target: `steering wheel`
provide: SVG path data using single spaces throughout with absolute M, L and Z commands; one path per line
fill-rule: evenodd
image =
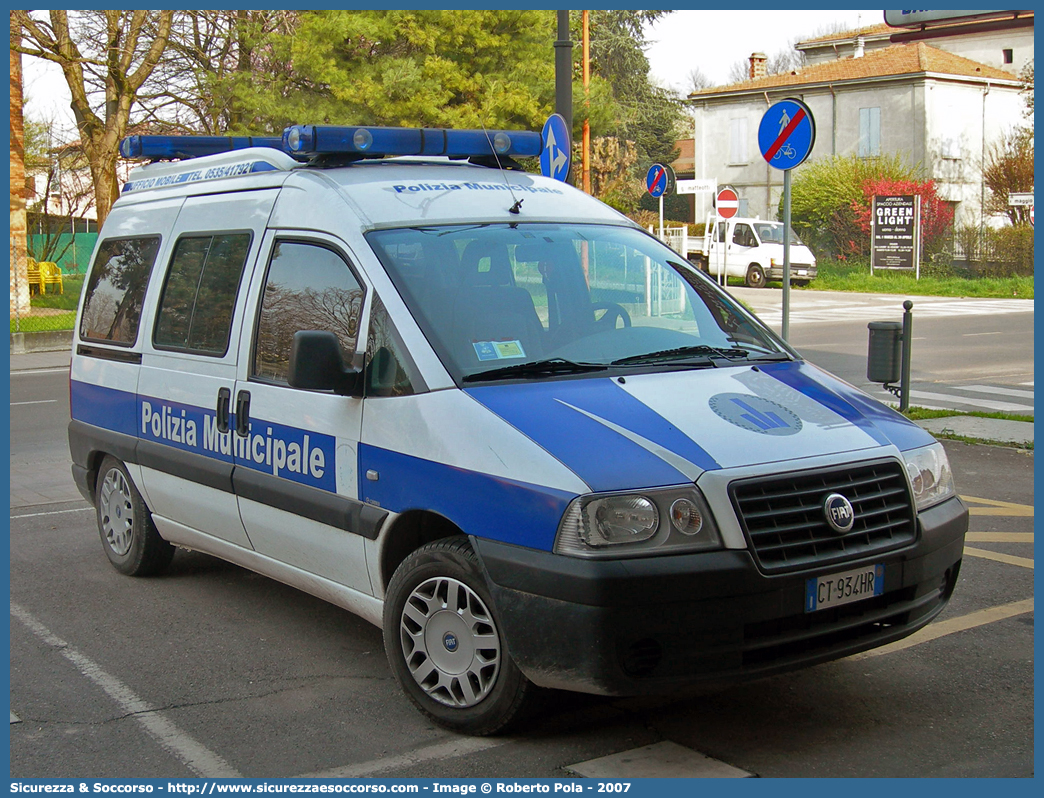
M 594 311 L 605 310 L 604 315 L 595 323 L 601 326 L 605 326 L 611 329 L 617 329 L 617 319 L 622 319 L 624 328 L 631 328 L 631 320 L 629 315 L 625 309 L 617 303 L 605 302 L 592 303 L 592 308 Z

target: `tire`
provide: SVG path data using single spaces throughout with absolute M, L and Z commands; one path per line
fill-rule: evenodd
M 174 546 L 161 538 L 152 520 L 151 513 L 132 481 L 123 463 L 111 456 L 106 456 L 100 467 L 96 484 L 95 499 L 98 528 L 105 553 L 113 567 L 122 574 L 133 576 L 147 576 L 162 572 L 170 563 L 174 553 Z
M 384 611 L 384 643 L 391 669 L 404 692 L 423 714 L 442 727 L 472 735 L 489 735 L 501 730 L 518 717 L 536 691 L 510 658 L 490 596 L 473 549 L 465 536 L 437 540 L 412 552 L 398 567 L 388 587 Z
M 745 283 L 748 287 L 757 288 L 764 288 L 767 282 L 764 271 L 759 264 L 750 264 L 746 273 Z

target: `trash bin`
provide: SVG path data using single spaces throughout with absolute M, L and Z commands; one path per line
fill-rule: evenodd
M 877 321 L 868 323 L 869 337 L 867 379 L 872 382 L 887 384 L 900 381 L 902 355 L 901 351 L 902 341 L 902 326 L 901 322 L 885 321 Z

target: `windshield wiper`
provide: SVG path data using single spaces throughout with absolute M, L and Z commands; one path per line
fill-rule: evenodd
M 701 365 L 714 365 L 711 357 L 730 359 L 747 357 L 749 352 L 745 349 L 739 347 L 721 348 L 704 345 L 696 345 L 669 349 L 629 356 L 613 361 L 611 365 L 622 365 L 646 363 L 674 360 L 696 356 L 707 356 L 706 361 Z
M 516 377 L 540 376 L 573 373 L 583 373 L 607 370 L 607 366 L 603 364 L 573 362 L 562 358 L 551 358 L 542 360 L 510 365 L 464 376 L 461 381 L 468 382 L 488 380 L 506 379 Z

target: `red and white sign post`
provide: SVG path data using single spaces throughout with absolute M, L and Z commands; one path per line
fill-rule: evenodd
M 715 211 L 720 223 L 735 216 L 739 209 L 739 198 L 736 190 L 726 185 L 718 191 L 715 197 Z M 717 247 L 718 283 L 723 286 L 727 284 L 726 269 L 722 264 L 723 253 L 726 237 L 721 238 L 722 245 Z
M 739 207 L 739 199 L 735 190 L 729 187 L 724 187 L 718 193 L 716 197 L 716 208 L 718 216 L 725 219 L 731 218 L 737 214 Z

